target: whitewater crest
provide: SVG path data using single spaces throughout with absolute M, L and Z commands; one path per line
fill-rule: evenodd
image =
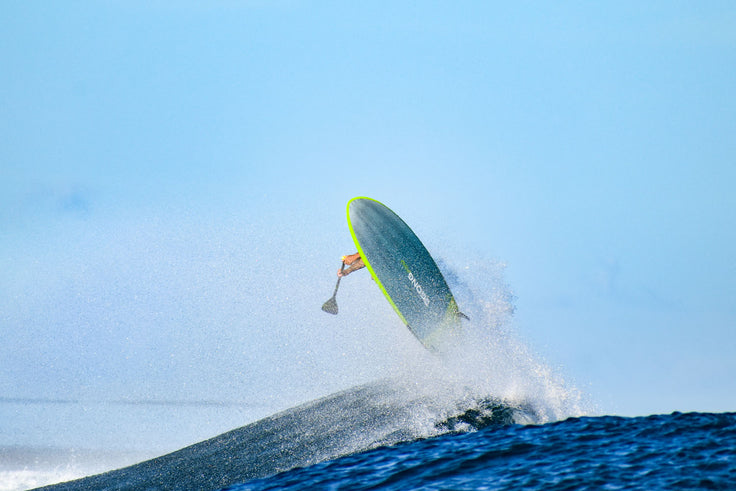
M 464 312 L 468 315 L 460 332 L 450 338 L 437 358 L 425 361 L 425 366 L 413 372 L 420 374 L 419 381 L 435 388 L 435 393 L 446 399 L 449 408 L 455 406 L 455 414 L 448 417 L 479 412 L 481 420 L 488 417 L 483 415 L 494 409 L 505 408 L 506 417 L 499 419 L 520 424 L 540 424 L 588 414 L 592 411 L 580 391 L 565 380 L 562 374 L 553 370 L 519 338 L 514 329 L 515 296 L 504 279 L 505 264 L 491 261 L 479 261 L 458 266 L 441 261 L 440 266 Z M 478 429 L 478 424 L 470 424 L 468 430 Z M 493 422 L 498 417 L 490 417 Z

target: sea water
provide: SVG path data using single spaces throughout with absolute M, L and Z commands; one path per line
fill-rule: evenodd
M 531 401 L 520 404 L 461 391 L 450 391 L 438 385 L 432 390 L 400 380 L 388 379 L 355 387 L 282 412 L 183 449 L 136 465 L 51 487 L 55 491 L 164 489 L 239 490 L 292 489 L 653 489 L 736 489 L 736 413 L 676 413 L 643 417 L 597 416 L 575 416 L 549 420 L 549 412 Z
M 470 490 L 497 489 L 736 489 L 736 413 L 677 413 L 639 417 L 598 416 L 594 417 L 573 417 L 543 424 L 519 424 L 513 421 L 520 409 L 498 405 L 482 405 L 439 423 L 436 436 L 420 438 L 415 431 L 397 432 L 411 410 L 377 404 L 341 423 L 343 410 L 378 394 L 375 384 L 369 389 L 353 390 L 245 427 L 175 453 L 120 470 L 50 487 L 55 491 L 111 489 L 225 489 L 233 491 L 283 489 L 381 489 Z M 348 455 L 326 459 L 332 451 Z M 33 476 L 15 476 L 16 480 L 25 477 L 30 486 Z
M 372 450 L 227 488 L 233 491 L 285 489 L 413 489 L 438 490 L 535 489 L 736 489 L 736 414 L 674 413 L 647 417 L 627 418 L 611 416 L 572 418 L 563 421 L 541 425 L 510 425 L 489 427 L 470 433 L 450 434 Z

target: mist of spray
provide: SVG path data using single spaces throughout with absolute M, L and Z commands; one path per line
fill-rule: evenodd
M 0 281 L 0 317 L 3 329 L 0 419 L 6 423 L 0 430 L 1 445 L 68 449 L 75 474 L 108 470 L 108 460 L 79 458 L 78 448 L 132 451 L 114 458 L 117 467 L 177 449 L 296 405 L 357 386 L 388 380 L 385 389 L 371 392 L 397 412 L 393 430 L 417 437 L 438 434 L 437 424 L 490 398 L 527 411 L 539 423 L 587 413 L 581 394 L 520 341 L 514 323 L 514 297 L 504 279 L 504 265 L 485 259 L 459 263 L 455 258 L 468 256 L 445 248 L 432 248 L 447 279 L 463 312 L 470 317 L 439 355 L 426 350 L 399 319 L 365 270 L 344 278 L 338 294 L 339 316 L 327 315 L 319 308 L 333 291 L 340 256 L 355 251 L 341 217 L 314 209 L 257 211 L 238 214 L 195 212 L 183 208 L 157 212 L 85 214 L 81 219 L 58 219 L 29 229 L 4 244 L 4 275 Z M 360 432 L 354 438 L 373 439 L 370 433 Z

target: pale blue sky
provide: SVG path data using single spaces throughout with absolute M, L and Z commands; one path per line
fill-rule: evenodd
M 731 2 L 513 2 L 371 2 L 368 7 L 349 2 L 71 2 L 7 1 L 0 8 L 0 111 L 0 326 L 2 330 L 0 398 L 149 397 L 181 384 L 168 398 L 249 399 L 248 382 L 234 383 L 235 373 L 271 380 L 274 364 L 308 395 L 312 373 L 297 367 L 291 373 L 270 336 L 286 339 L 292 321 L 314 350 L 332 328 L 306 312 L 330 295 L 339 256 L 352 249 L 343 211 L 348 199 L 359 194 L 379 199 L 404 216 L 436 254 L 457 265 L 469 257 L 506 263 L 505 280 L 516 298 L 512 330 L 539 355 L 595 401 L 600 412 L 620 414 L 736 410 L 736 262 L 734 258 L 736 195 L 736 9 Z M 348 383 L 355 366 L 308 359 L 315 371 L 339 373 L 322 391 Z M 290 322 L 279 322 L 273 311 L 287 309 Z

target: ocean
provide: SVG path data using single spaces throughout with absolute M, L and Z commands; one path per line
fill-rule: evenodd
M 736 413 L 676 413 L 643 417 L 586 416 L 543 422 L 550 415 L 534 404 L 520 405 L 489 398 L 459 397 L 456 391 L 452 411 L 446 401 L 403 381 L 383 380 L 342 391 L 282 412 L 183 449 L 127 467 L 43 488 L 55 491 L 158 489 L 162 490 L 377 489 L 475 490 L 491 489 L 736 489 Z

